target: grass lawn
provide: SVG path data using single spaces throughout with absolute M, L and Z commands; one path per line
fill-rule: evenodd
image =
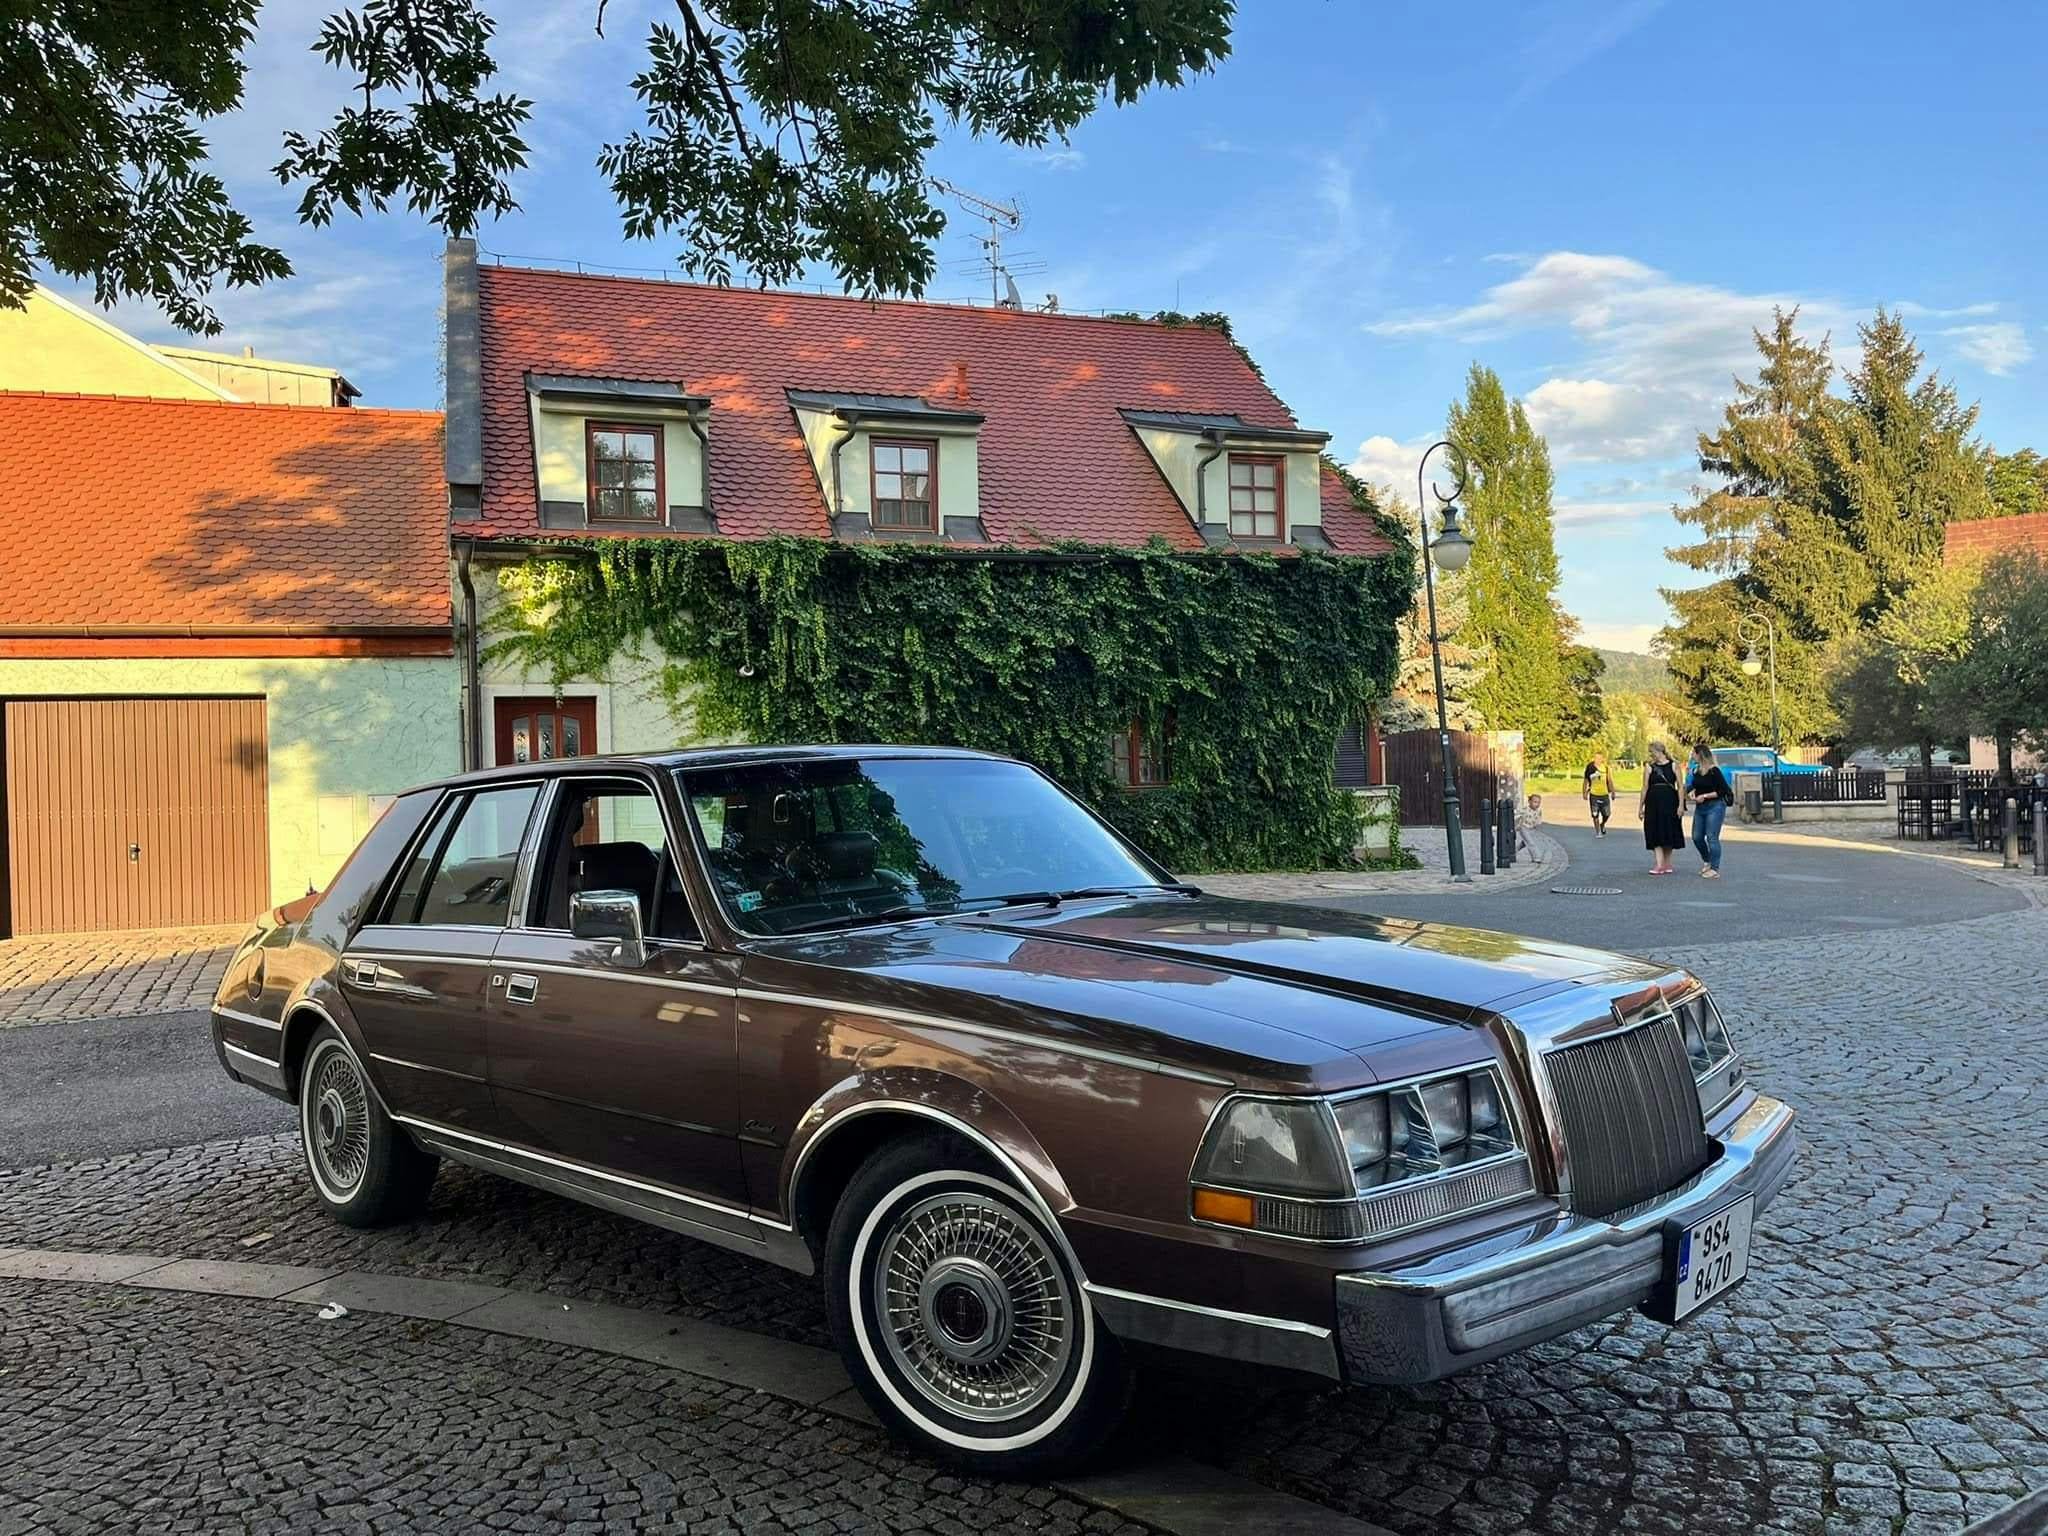
M 1548 799 L 1554 796 L 1575 800 L 1581 795 L 1581 778 L 1575 774 L 1534 774 L 1525 779 L 1524 792 L 1542 794 Z M 1640 791 L 1642 784 L 1642 770 L 1611 767 L 1611 773 L 1618 796 L 1632 796 Z

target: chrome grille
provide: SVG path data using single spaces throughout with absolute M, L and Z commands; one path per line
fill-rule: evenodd
M 1696 1174 L 1711 1160 L 1712 1150 L 1704 1128 L 1688 1054 L 1677 1022 L 1667 1013 L 1632 1028 L 1553 1051 L 1545 1059 L 1561 1123 L 1570 1175 L 1572 1209 L 1604 1217 L 1668 1190 Z

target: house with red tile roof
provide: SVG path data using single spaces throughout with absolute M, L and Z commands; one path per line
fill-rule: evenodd
M 385 796 L 460 767 L 460 695 L 450 608 L 444 453 L 440 413 L 247 404 L 219 398 L 0 392 L 0 587 L 9 595 L 0 609 L 0 918 L 16 933 L 240 921 L 326 882 L 372 820 Z
M 1944 557 L 1948 565 L 1989 560 L 2008 553 L 2031 554 L 2048 562 L 2048 513 L 2035 513 L 2011 517 L 1978 519 L 1949 523 L 1944 531 Z M 1995 768 L 1999 765 L 1996 743 L 1988 737 L 1972 737 L 1966 766 L 1974 768 Z M 2017 771 L 2032 773 L 2048 763 L 2020 748 L 2013 757 Z
M 1391 545 L 1322 456 L 1329 434 L 1303 427 L 1224 331 L 1206 327 L 984 307 L 753 290 L 478 263 L 474 242 L 452 240 L 446 257 L 448 499 L 457 561 L 487 610 L 492 570 L 572 539 L 754 539 L 789 535 L 845 543 L 923 543 L 972 559 L 1001 551 L 1044 551 L 1073 543 L 1186 551 L 1375 554 Z M 560 749 L 572 732 L 583 751 L 672 745 L 676 731 L 662 703 L 630 677 L 584 677 L 560 688 L 469 654 L 471 760 L 483 764 Z

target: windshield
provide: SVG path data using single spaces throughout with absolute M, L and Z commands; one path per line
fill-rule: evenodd
M 1761 748 L 1721 748 L 1716 751 L 1717 762 L 1725 769 L 1750 769 L 1771 767 L 1773 759 L 1769 750 Z
M 873 757 L 753 763 L 719 768 L 677 770 L 680 788 L 702 834 L 711 880 L 732 923 L 745 932 L 767 935 L 1000 905 L 1000 899 L 1103 887 L 1126 888 L 1157 885 L 1165 875 L 1126 848 L 1071 797 L 1035 771 L 1016 763 L 971 759 Z

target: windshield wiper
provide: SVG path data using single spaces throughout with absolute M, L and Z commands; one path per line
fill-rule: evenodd
M 1135 882 L 1127 884 L 1101 885 L 1060 891 L 1051 894 L 1055 902 L 1077 899 L 1123 895 L 1141 891 L 1161 891 L 1174 894 L 1195 895 L 1204 894 L 1198 886 L 1179 882 Z
M 946 907 L 900 905 L 876 911 L 844 913 L 808 921 L 780 930 L 777 936 L 802 934 L 861 924 L 941 917 L 979 908 L 1058 903 L 1059 893 L 1043 891 L 966 898 Z

